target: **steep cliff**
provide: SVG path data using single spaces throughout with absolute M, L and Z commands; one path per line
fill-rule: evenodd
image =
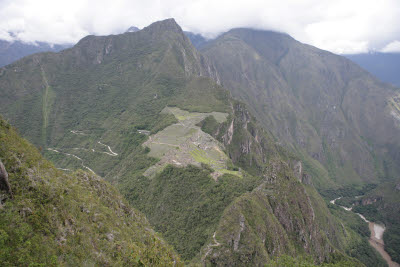
M 249 109 L 265 128 L 270 130 L 280 142 L 304 160 L 306 170 L 313 173 L 314 184 L 321 189 L 331 188 L 335 184 L 339 186 L 364 183 L 376 183 L 380 180 L 396 178 L 399 172 L 399 161 L 398 152 L 400 143 L 398 122 L 397 93 L 394 87 L 382 83 L 355 64 L 344 58 L 308 45 L 302 44 L 285 34 L 273 32 L 247 29 L 233 29 L 204 46 L 201 51 L 213 61 L 219 73 L 221 82 L 233 95 L 247 104 Z
M 44 265 L 48 266 L 71 265 L 150 265 L 169 266 L 181 264 L 179 258 L 160 236 L 154 232 L 144 216 L 138 211 L 132 208 L 112 186 L 97 176 L 83 171 L 79 171 L 68 174 L 56 169 L 52 164 L 42 158 L 38 150 L 26 141 L 18 136 L 14 129 L 0 117 L 0 163 L 1 167 L 0 208 L 0 265 L 5 266 L 19 266 Z M 8 173 L 9 182 L 6 189 L 3 188 L 5 173 Z
M 152 24 L 140 31 L 111 36 L 87 36 L 72 48 L 59 53 L 33 55 L 0 70 L 0 111 L 19 128 L 22 134 L 42 149 L 44 155 L 69 173 L 80 168 L 102 176 L 115 185 L 134 207 L 144 213 L 155 230 L 161 233 L 167 242 L 173 246 L 186 262 L 201 264 L 214 261 L 222 264 L 231 255 L 245 255 L 247 260 L 233 256 L 234 264 L 253 263 L 258 264 L 273 263 L 274 258 L 286 255 L 308 255 L 315 264 L 349 259 L 344 255 L 348 239 L 342 226 L 331 214 L 312 185 L 320 177 L 304 170 L 305 162 L 297 155 L 287 152 L 271 134 L 272 130 L 258 123 L 248 107 L 232 98 L 229 92 L 220 85 L 220 76 L 210 59 L 203 56 L 195 49 L 174 20 L 170 19 Z M 230 251 L 206 253 L 214 238 Z M 274 238 L 264 244 L 257 239 L 249 241 L 249 236 L 258 236 L 260 240 L 282 232 L 282 238 Z M 252 215 L 240 207 L 250 199 L 251 205 L 247 208 L 261 211 Z M 235 235 L 233 243 L 219 237 Z M 234 231 L 225 230 L 228 221 Z M 243 229 L 238 238 L 236 229 Z M 237 213 L 229 212 L 238 209 Z M 254 227 L 261 229 L 259 233 Z

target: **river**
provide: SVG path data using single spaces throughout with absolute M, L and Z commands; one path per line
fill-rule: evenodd
M 372 222 L 368 221 L 362 214 L 356 213 L 360 218 L 368 224 L 371 234 L 369 240 L 370 245 L 376 249 L 384 259 L 390 267 L 400 267 L 400 264 L 397 263 L 392 261 L 390 256 L 384 249 L 384 247 L 383 234 L 386 229 L 385 226 Z M 339 206 L 341 207 L 347 211 L 352 211 L 352 207 L 348 208 L 343 206 Z M 336 200 L 337 200 L 343 197 L 339 197 L 330 201 L 331 204 L 335 204 Z

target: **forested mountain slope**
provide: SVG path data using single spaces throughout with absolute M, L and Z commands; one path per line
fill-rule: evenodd
M 71 265 L 106 265 L 110 266 L 123 265 L 135 266 L 143 264 L 165 266 L 180 265 L 179 257 L 175 253 L 151 228 L 145 217 L 138 211 L 132 208 L 112 186 L 97 176 L 80 170 L 73 173 L 65 173 L 57 169 L 40 155 L 39 151 L 19 136 L 11 126 L 0 117 L 0 258 L 0 266 L 31 266 L 44 265 L 48 266 Z
M 173 19 L 154 23 L 140 31 L 108 36 L 87 36 L 72 48 L 58 53 L 36 54 L 0 69 L 0 112 L 16 126 L 24 136 L 42 149 L 44 155 L 58 167 L 70 171 L 81 168 L 99 175 L 115 185 L 133 206 L 144 213 L 153 227 L 170 243 L 187 263 L 196 264 L 264 265 L 284 255 L 309 257 L 311 263 L 347 263 L 362 265 L 359 261 L 349 258 L 352 246 L 366 242 L 359 234 L 332 215 L 312 184 L 312 180 L 318 181 L 320 177 L 303 169 L 304 162 L 299 156 L 284 149 L 271 133 L 273 129 L 263 127 L 251 113 L 252 108 L 232 98 L 228 90 L 221 86 L 219 73 L 209 59 L 198 52 Z M 380 262 L 369 246 L 366 256 L 356 252 L 351 255 L 363 261 Z
M 395 178 L 399 175 L 400 149 L 400 138 L 398 96 L 399 92 L 395 88 L 378 81 L 371 75 L 347 59 L 299 42 L 285 34 L 247 29 L 233 29 L 210 42 L 201 49 L 202 53 L 212 59 L 217 69 L 222 85 L 230 90 L 233 96 L 237 97 L 246 103 L 251 111 L 266 129 L 270 130 L 280 142 L 302 157 L 308 171 L 318 175 L 313 176 L 315 185 L 321 189 L 332 188 L 332 181 L 338 186 L 363 183 L 376 183 L 381 180 Z

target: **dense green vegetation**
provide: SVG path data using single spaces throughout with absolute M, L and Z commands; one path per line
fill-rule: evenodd
M 335 204 L 337 204 L 337 205 L 349 208 L 352 207 L 352 206 L 356 200 L 354 197 L 343 197 L 341 198 L 336 200 Z
M 15 131 L 10 125 L 0 118 L 0 159 L 4 164 L 9 176 L 13 197 L 7 199 L 0 209 L 0 266 L 50 266 L 69 265 L 73 266 L 90 265 L 106 265 L 113 266 L 124 265 L 137 266 L 148 265 L 171 266 L 175 263 L 179 264 L 179 259 L 174 252 L 151 228 L 144 216 L 136 210 L 132 209 L 129 205 L 113 187 L 99 177 L 83 171 L 67 174 L 57 169 L 50 163 L 42 158 L 39 152 L 31 144 L 19 137 Z
M 400 228 L 399 224 L 391 224 L 389 228 L 385 231 L 383 238 L 385 243 L 385 249 L 391 257 L 393 261 L 398 262 L 400 262 L 400 252 L 399 254 L 400 248 Z
M 373 267 L 376 266 L 386 266 L 386 263 L 377 251 L 369 245 L 368 240 L 370 236 L 370 231 L 367 224 L 357 215 L 352 212 L 346 211 L 337 205 L 328 204 L 328 206 L 332 214 L 339 218 L 344 225 L 345 225 L 347 234 L 350 241 L 346 247 L 345 246 L 345 251 L 348 255 L 357 259 L 367 266 Z
M 383 238 L 385 245 L 385 249 L 391 257 L 393 261 L 400 262 L 400 205 L 399 207 L 400 199 L 399 181 L 394 181 L 381 184 L 373 190 L 369 192 L 359 200 L 356 206 L 353 207 L 354 211 L 362 214 L 370 221 L 381 223 L 385 225 L 386 229 L 384 233 Z
M 138 32 L 104 37 L 89 36 L 80 41 L 75 47 L 57 54 L 50 53 L 31 56 L 2 69 L 0 73 L 0 111 L 18 127 L 23 135 L 42 148 L 43 154 L 60 168 L 69 169 L 68 174 L 62 173 L 43 160 L 56 175 L 47 175 L 50 182 L 37 190 L 28 191 L 33 194 L 45 193 L 37 205 L 45 210 L 37 219 L 45 221 L 60 217 L 55 223 L 56 229 L 73 229 L 77 234 L 66 238 L 71 258 L 59 260 L 68 264 L 81 263 L 83 255 L 88 254 L 90 259 L 85 264 L 126 264 L 168 265 L 176 257 L 168 246 L 151 230 L 141 231 L 150 227 L 140 213 L 133 210 L 133 219 L 140 220 L 136 225 L 118 212 L 128 206 L 111 186 L 93 175 L 74 169 L 92 170 L 114 184 L 133 206 L 145 214 L 151 224 L 178 252 L 186 262 L 194 264 L 214 264 L 229 265 L 264 264 L 283 255 L 290 255 L 287 262 L 296 261 L 298 254 L 310 258 L 310 262 L 339 264 L 351 262 L 345 253 L 359 259 L 368 265 L 379 260 L 360 236 L 365 235 L 365 229 L 354 221 L 345 226 L 329 211 L 325 203 L 313 186 L 324 189 L 344 184 L 356 185 L 361 188 L 361 180 L 351 164 L 341 165 L 340 151 L 331 149 L 328 137 L 321 147 L 310 139 L 319 138 L 315 132 L 322 131 L 317 118 L 303 128 L 294 111 L 287 112 L 277 107 L 278 102 L 265 104 L 262 112 L 250 101 L 247 106 L 231 97 L 229 92 L 219 85 L 219 77 L 210 61 L 194 49 L 177 24 L 172 19 L 155 23 Z M 157 136 L 172 125 L 186 122 L 178 117 L 161 111 L 167 107 L 176 107 L 183 112 L 220 113 L 228 114 L 226 120 L 219 121 L 215 116 L 209 116 L 197 124 L 211 141 L 202 147 L 189 134 Z M 189 145 L 194 147 L 187 156 L 195 159 L 199 166 L 168 165 L 153 176 L 145 176 L 145 171 L 163 160 L 166 152 L 152 150 L 145 145 L 157 141 L 159 146 L 172 145 L 185 136 Z M 307 149 L 285 142 L 272 136 L 275 126 L 296 137 L 299 127 L 306 132 L 297 139 L 309 138 Z M 37 239 L 47 238 L 41 255 L 52 247 L 59 256 L 57 239 L 41 229 L 32 228 L 34 233 L 40 230 Z M 224 155 L 213 165 L 203 152 L 217 150 Z M 319 149 L 323 149 L 328 163 L 316 160 L 306 153 L 312 151 L 321 156 Z M 0 232 L 0 245 L 13 247 L 8 233 Z M 14 210 L 2 223 L 6 224 L 22 215 Z M 212 176 L 217 165 L 224 166 L 221 176 Z M 279 113 L 275 116 L 263 112 L 272 109 Z M 106 213 L 104 221 L 93 217 Z M 44 164 L 33 169 L 41 174 Z M 75 228 L 65 219 L 74 218 Z M 242 58 L 259 56 L 251 52 Z M 8 168 L 18 162 L 6 162 Z M 77 231 L 83 227 L 89 235 Z M 281 144 L 285 144 L 293 151 L 289 152 Z M 341 193 L 328 191 L 327 196 Z M 164 143 L 162 138 L 170 139 L 171 143 Z M 59 207 L 66 200 L 66 207 Z M 261 71 L 257 77 L 265 77 Z M 39 245 L 29 251 L 37 251 Z M 290 121 L 289 125 L 280 122 Z M 352 181 L 343 181 L 347 177 Z
M 312 257 L 315 262 L 326 264 L 350 260 L 340 250 L 336 250 L 338 254 L 331 253 L 332 246 L 340 245 L 343 251 L 348 248 L 347 252 L 351 252 L 350 247 L 358 244 L 353 239 L 361 240 L 358 234 L 351 230 L 342 230 L 338 221 L 330 215 L 320 196 L 313 187 L 306 187 L 297 181 L 286 165 L 275 161 L 271 164 L 276 171 L 272 176 L 277 177 L 275 181 L 264 182 L 254 190 L 242 195 L 229 205 L 225 211 L 218 225 L 215 236 L 203 250 L 206 263 L 213 263 L 217 265 L 240 263 L 239 265 L 257 266 L 264 262 L 274 264 L 274 259 L 284 255 L 294 257 L 305 256 Z M 360 259 L 366 256 L 353 249 L 353 253 Z M 379 257 L 373 257 L 362 260 L 376 260 L 375 264 L 379 262 Z M 295 229 L 302 229 L 300 236 Z M 366 242 L 367 248 L 374 251 Z
M 154 226 L 156 230 L 162 232 L 164 237 L 172 244 L 183 258 L 188 260 L 194 257 L 200 250 L 214 230 L 224 209 L 234 198 L 239 196 L 245 192 L 252 190 L 257 184 L 257 179 L 250 176 L 243 178 L 227 174 L 223 176 L 219 177 L 217 181 L 213 180 L 210 176 L 211 170 L 207 168 L 200 168 L 192 166 L 185 168 L 179 168 L 169 165 L 162 172 L 150 181 L 146 178 L 142 178 L 143 186 L 135 186 L 137 182 L 130 179 L 125 182 L 121 187 L 122 192 L 127 196 L 132 203 L 136 203 L 137 207 L 145 213 Z
M 363 185 L 356 185 L 337 188 L 327 189 L 322 191 L 321 194 L 323 196 L 328 200 L 330 200 L 334 199 L 338 197 L 343 197 L 347 203 L 351 199 L 356 199 L 353 197 L 359 196 L 363 196 L 363 195 L 377 187 L 377 184 L 365 184 Z
M 358 205 L 353 208 L 353 210 L 354 212 L 362 214 L 369 220 L 379 223 L 380 221 L 382 224 L 383 220 L 382 214 L 379 213 L 377 208 L 376 205 Z
M 283 255 L 265 265 L 267 267 L 290 267 L 294 266 L 299 267 L 314 267 L 318 266 L 325 267 L 348 267 L 363 266 L 362 264 L 356 261 L 349 259 L 341 259 L 333 263 L 328 263 L 318 264 L 318 265 L 313 262 L 312 259 L 305 257 L 292 257 L 287 255 Z

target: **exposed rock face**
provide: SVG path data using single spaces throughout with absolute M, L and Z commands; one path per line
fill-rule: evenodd
M 209 245 L 204 252 L 203 262 L 207 267 L 210 263 L 216 266 L 262 266 L 274 257 L 284 254 L 297 255 L 302 252 L 306 252 L 313 257 L 316 262 L 322 262 L 329 259 L 329 254 L 336 249 L 331 245 L 337 243 L 334 239 L 341 234 L 331 223 L 324 227 L 318 223 L 320 214 L 316 213 L 313 206 L 316 205 L 302 185 L 297 182 L 288 165 L 279 161 L 271 162 L 274 168 L 276 183 L 270 184 L 267 180 L 254 190 L 241 196 L 226 209 L 216 232 L 220 244 L 216 246 Z
M 279 141 L 293 151 L 308 154 L 304 160 L 311 161 L 316 160 L 326 168 L 336 169 L 330 175 L 339 184 L 344 184 L 359 180 L 370 182 L 376 181 L 379 172 L 385 172 L 377 166 L 387 158 L 395 163 L 390 171 L 396 176 L 400 173 L 399 165 L 400 159 L 397 152 L 400 146 L 398 122 L 399 106 L 393 94 L 397 94 L 394 88 L 381 83 L 356 65 L 344 58 L 298 42 L 289 36 L 279 33 L 246 29 L 233 29 L 202 47 L 201 51 L 213 61 L 218 71 L 221 83 L 236 97 L 241 100 L 248 106 L 249 110 L 265 128 L 272 132 Z M 326 187 L 328 179 L 324 177 L 327 182 L 315 184 L 319 187 Z M 379 164 L 374 164 L 375 155 L 378 155 Z M 321 173 L 318 177 L 329 176 Z
M 312 178 L 309 174 L 304 172 L 303 170 L 303 166 L 301 161 L 294 161 L 296 162 L 292 163 L 293 165 L 292 169 L 295 176 L 298 180 L 304 184 L 311 185 L 312 183 Z
M 301 182 L 307 185 L 311 185 L 312 183 L 312 179 L 311 175 L 307 174 L 308 173 L 303 173 L 302 176 Z
M 294 164 L 293 169 L 293 171 L 297 179 L 301 180 L 302 170 L 302 163 L 299 161 L 298 161 Z
M 2 162 L 0 160 L 0 189 L 1 191 L 5 191 L 11 198 L 12 196 L 12 192 L 11 187 L 8 180 L 8 174 Z M 1 197 L 0 202 L 3 202 L 6 198 L 7 197 Z
M 396 190 L 400 191 L 400 184 L 399 182 L 396 186 Z
M 378 197 L 371 197 L 365 198 L 361 200 L 361 205 L 366 206 L 364 205 L 369 205 L 381 200 L 382 200 L 382 197 L 380 196 L 376 196 Z
M 219 135 L 219 139 L 228 149 L 229 156 L 235 164 L 244 164 L 241 166 L 253 166 L 258 170 L 256 175 L 263 175 L 264 168 L 268 158 L 270 156 L 276 152 L 276 148 L 269 136 L 257 123 L 243 103 L 235 103 L 232 105 L 233 113 L 233 119 L 226 124 L 221 126 L 213 136 Z

